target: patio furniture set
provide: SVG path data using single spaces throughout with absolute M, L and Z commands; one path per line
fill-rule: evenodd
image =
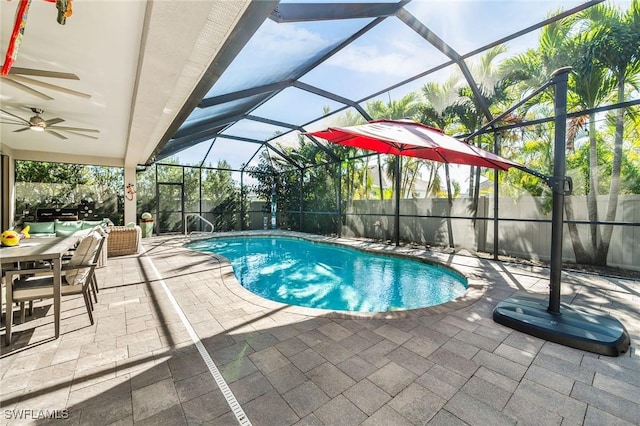
M 31 227 L 31 238 L 14 247 L 1 247 L 0 252 L 3 285 L 6 295 L 6 311 L 4 319 L 6 324 L 5 345 L 11 344 L 14 304 L 19 304 L 20 312 L 20 322 L 24 323 L 26 319 L 26 310 L 25 303 L 29 301 L 29 313 L 33 314 L 33 302 L 42 299 L 53 299 L 55 334 L 56 339 L 60 334 L 60 312 L 61 298 L 68 295 L 83 295 L 85 305 L 90 322 L 94 324 L 92 313 L 94 301 L 97 302 L 98 285 L 95 275 L 95 269 L 106 265 L 107 257 L 136 254 L 140 248 L 141 231 L 139 226 L 108 226 L 90 221 L 55 221 L 27 223 L 23 224 Z

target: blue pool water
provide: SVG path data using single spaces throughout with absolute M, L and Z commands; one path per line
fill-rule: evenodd
M 217 238 L 191 243 L 190 248 L 222 255 L 231 262 L 236 277 L 242 286 L 254 293 L 268 299 L 292 305 L 343 311 L 372 312 L 382 312 L 413 309 L 441 304 L 457 298 L 465 292 L 467 284 L 462 276 L 444 267 L 405 258 L 372 254 L 349 248 L 288 237 L 251 236 Z

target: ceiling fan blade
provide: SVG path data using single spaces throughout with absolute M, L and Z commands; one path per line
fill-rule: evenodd
M 25 124 L 24 122 L 6 121 L 0 121 L 0 124 L 18 125 L 20 125 L 24 126 Z
M 43 93 L 29 87 L 16 81 L 11 78 L 6 76 L 2 77 L 3 81 L 35 96 L 45 100 L 53 100 L 53 98 Z
M 14 118 L 20 121 L 20 123 L 29 125 L 29 122 L 23 118 L 18 116 L 14 114 L 4 110 L 0 110 L 0 114 L 1 113 Z
M 23 127 L 23 128 L 15 130 L 13 131 L 16 132 L 22 132 L 30 129 L 30 127 Z
M 55 136 L 61 139 L 68 139 L 68 138 L 61 134 L 52 130 L 44 128 L 46 132 Z
M 17 75 L 10 75 L 4 78 L 11 80 L 31 84 L 42 87 L 61 92 L 62 93 L 73 95 L 88 99 L 91 98 L 91 95 L 70 89 L 44 82 L 34 79 Z
M 45 126 L 48 127 L 65 121 L 64 119 L 58 118 L 53 118 L 55 119 L 46 120 L 45 122 Z
M 66 132 L 76 135 L 97 140 L 99 138 L 90 135 L 86 135 L 78 132 L 72 131 L 67 130 Z
M 92 133 L 100 133 L 100 131 L 96 129 L 79 128 L 75 127 L 57 126 L 52 126 L 54 127 L 49 127 L 54 130 L 71 131 L 91 132 Z
M 36 76 L 56 78 L 67 79 L 79 80 L 79 77 L 77 75 L 70 73 L 50 71 L 17 67 L 13 66 L 10 71 L 9 74 L 15 75 L 16 74 Z

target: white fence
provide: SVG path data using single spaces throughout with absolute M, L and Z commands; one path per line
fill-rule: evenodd
M 494 238 L 493 220 L 472 220 L 472 199 L 455 198 L 450 215 L 464 219 L 451 219 L 449 227 L 446 217 L 448 213 L 448 200 L 438 199 L 401 200 L 400 237 L 404 240 L 424 244 L 444 246 L 449 245 L 449 228 L 451 232 L 454 247 L 474 251 L 493 252 Z M 535 222 L 535 220 L 551 220 L 550 213 L 545 214 L 542 207 L 543 199 L 538 197 L 509 198 L 501 197 L 499 201 L 499 217 L 506 219 L 499 221 L 498 247 L 501 254 L 536 260 L 549 260 L 551 244 L 551 222 Z M 608 265 L 625 269 L 640 270 L 640 216 L 640 195 L 619 196 L 615 222 L 635 223 L 636 226 L 614 226 L 607 259 Z M 353 203 L 346 218 L 343 235 L 347 236 L 383 239 L 393 239 L 395 234 L 394 225 L 395 200 L 361 200 Z M 575 219 L 588 221 L 586 196 L 571 196 Z M 479 201 L 478 217 L 493 217 L 493 198 L 482 197 Z M 566 224 L 564 232 L 563 257 L 565 261 L 575 261 L 575 256 Z M 577 227 L 585 248 L 590 246 L 590 226 L 580 223 Z M 608 200 L 608 196 L 598 196 L 599 221 L 604 219 Z

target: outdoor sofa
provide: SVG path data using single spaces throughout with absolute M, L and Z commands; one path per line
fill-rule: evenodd
M 22 226 L 23 229 L 29 226 L 29 234 L 33 237 L 68 236 L 78 231 L 92 229 L 97 226 L 106 226 L 106 222 L 102 221 L 76 220 L 71 221 L 67 220 L 62 221 L 58 220 L 50 221 L 24 222 Z
M 58 236 L 70 236 L 76 232 L 91 229 L 97 226 L 103 226 L 108 233 L 108 237 L 105 243 L 103 250 L 108 257 L 120 256 L 134 254 L 138 252 L 141 244 L 141 230 L 140 226 L 131 224 L 126 226 L 120 226 L 108 225 L 103 221 L 78 220 L 78 221 L 23 222 L 23 230 L 26 226 L 30 227 L 29 233 L 32 238 Z

